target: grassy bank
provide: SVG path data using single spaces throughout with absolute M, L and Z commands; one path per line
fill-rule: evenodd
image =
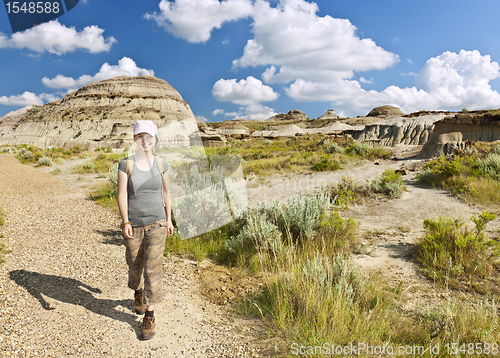
M 452 157 L 441 157 L 431 161 L 424 166 L 423 172 L 417 175 L 417 180 L 421 184 L 450 190 L 452 194 L 456 195 L 470 203 L 475 204 L 485 204 L 498 206 L 500 202 L 500 145 L 489 143 L 478 143 L 473 146 Z

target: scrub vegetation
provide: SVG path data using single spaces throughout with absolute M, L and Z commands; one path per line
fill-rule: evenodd
M 379 159 L 390 159 L 391 153 L 387 150 L 370 146 L 364 143 L 358 143 L 346 138 L 334 138 L 339 141 L 328 144 L 320 144 L 325 135 L 310 135 L 290 138 L 263 139 L 246 141 L 233 141 L 230 146 L 226 146 L 222 148 L 206 148 L 207 155 L 237 155 L 244 161 L 242 165 L 246 175 L 252 172 L 258 175 L 267 175 L 278 172 L 322 171 L 334 171 L 353 160 L 362 159 L 374 160 Z
M 432 279 L 453 287 L 465 289 L 470 288 L 480 293 L 493 292 L 500 294 L 495 287 L 495 281 L 499 279 L 498 271 L 500 252 L 500 242 L 487 237 L 484 231 L 487 223 L 493 220 L 498 216 L 484 210 L 480 215 L 471 217 L 476 227 L 472 228 L 459 219 L 446 218 L 440 217 L 438 221 L 429 219 L 424 221 L 424 227 L 427 235 L 417 244 L 416 256 L 424 268 L 427 275 Z
M 431 161 L 424 166 L 423 172 L 417 175 L 418 182 L 424 185 L 446 189 L 450 190 L 452 194 L 456 195 L 470 203 L 475 204 L 483 204 L 498 205 L 500 202 L 500 144 L 493 145 L 490 143 L 479 143 L 451 157 L 441 157 Z
M 321 346 L 325 341 L 348 347 L 354 342 L 365 342 L 372 346 L 423 346 L 421 356 L 432 357 L 428 346 L 440 344 L 442 357 L 446 356 L 445 344 L 457 343 L 459 347 L 470 342 L 484 342 L 489 344 L 500 339 L 498 314 L 495 301 L 487 298 L 479 304 L 465 303 L 458 299 L 451 299 L 422 313 L 409 312 L 401 309 L 405 302 L 400 287 L 391 288 L 378 276 L 365 277 L 350 260 L 350 256 L 359 246 L 357 223 L 353 220 L 344 218 L 332 199 L 332 190 L 326 188 L 311 196 L 300 196 L 283 203 L 275 202 L 248 209 L 242 217 L 224 227 L 199 237 L 183 240 L 177 234 L 167 239 L 166 252 L 191 256 L 199 261 L 208 258 L 221 264 L 237 267 L 248 274 L 264 274 L 267 280 L 262 290 L 247 296 L 239 305 L 242 313 L 260 316 L 268 323 L 271 334 L 280 338 L 280 351 L 289 352 L 292 342 L 305 346 Z M 446 257 L 450 255 L 455 266 L 463 265 L 463 277 L 468 277 L 472 271 L 479 276 L 492 273 L 497 245 L 484 235 L 484 226 L 495 217 L 487 211 L 474 219 L 477 228 L 469 230 L 455 225 L 456 221 L 444 219 L 438 223 L 428 220 L 424 222 L 429 231 L 420 245 L 419 257 L 424 267 L 428 266 L 444 278 L 451 271 L 461 271 L 441 265 L 449 263 Z M 454 246 L 446 247 L 443 241 L 447 241 L 454 230 L 458 230 Z M 479 272 L 477 267 L 486 259 L 491 261 Z M 433 259 L 441 251 L 444 258 Z M 360 356 L 370 356 L 361 352 Z

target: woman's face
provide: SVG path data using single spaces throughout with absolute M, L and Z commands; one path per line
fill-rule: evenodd
M 137 145 L 140 150 L 142 150 L 147 153 L 151 151 L 155 145 L 156 143 L 156 137 L 144 132 L 143 132 L 134 136 L 134 141 Z

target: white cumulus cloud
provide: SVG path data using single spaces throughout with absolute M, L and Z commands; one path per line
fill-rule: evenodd
M 51 79 L 44 77 L 41 82 L 48 87 L 55 88 L 75 89 L 86 85 L 90 83 L 107 79 L 119 76 L 153 76 L 155 71 L 141 68 L 136 65 L 135 61 L 127 57 L 124 57 L 119 60 L 117 65 L 111 65 L 105 62 L 101 67 L 99 72 L 92 76 L 90 75 L 83 75 L 76 79 L 59 74 L 55 77 Z
M 4 96 L 0 96 L 0 105 L 15 106 L 39 105 L 43 105 L 43 101 L 42 97 L 28 91 L 26 91 L 20 95 Z
M 224 1 L 212 0 L 177 0 L 171 1 L 165 0 L 161 0 L 159 4 L 160 13 L 144 14 L 145 18 L 154 20 L 160 26 L 164 28 L 173 35 L 194 43 L 202 43 L 209 40 L 213 29 L 219 29 L 224 22 L 232 21 L 248 17 L 253 13 L 252 0 L 228 0 Z
M 222 109 L 215 109 L 212 113 L 212 115 L 221 115 L 225 113 L 226 112 Z
M 262 102 L 274 101 L 278 98 L 279 94 L 274 91 L 270 86 L 265 85 L 259 80 L 249 75 L 246 80 L 242 78 L 239 82 L 235 79 L 228 79 L 230 80 L 221 79 L 216 82 L 213 87 L 212 92 L 213 97 L 218 101 L 226 101 L 245 106 L 258 104 Z
M 333 81 L 312 81 L 298 80 L 289 86 L 286 92 L 293 99 L 299 101 L 330 101 L 334 105 L 339 107 L 349 115 L 365 114 L 374 107 L 386 104 L 394 105 L 401 108 L 407 113 L 420 110 L 458 110 L 464 107 L 471 109 L 496 108 L 500 107 L 500 94 L 490 88 L 489 81 L 500 77 L 500 66 L 487 55 L 483 56 L 477 51 L 467 51 L 463 50 L 458 53 L 446 52 L 439 56 L 429 59 L 416 76 L 414 87 L 402 88 L 395 86 L 390 86 L 380 92 L 372 90 L 368 91 L 364 90 L 358 81 L 339 78 Z
M 242 57 L 232 62 L 234 67 L 270 66 L 263 75 L 265 83 L 288 82 L 298 79 L 311 80 L 342 78 L 349 78 L 353 76 L 354 71 L 364 71 L 378 69 L 384 69 L 400 61 L 398 56 L 379 47 L 370 39 L 361 39 L 356 33 L 357 29 L 349 20 L 333 18 L 327 15 L 323 17 L 317 15 L 318 5 L 304 0 L 281 0 L 276 7 L 272 8 L 269 2 L 262 0 L 256 0 L 254 7 L 252 30 L 255 37 L 247 42 Z
M 243 107 L 239 109 L 243 111 L 243 117 L 249 120 L 258 120 L 260 121 L 265 120 L 277 114 L 272 108 L 259 104 L 253 104 L 245 107 Z
M 489 89 L 489 81 L 499 77 L 500 68 L 497 62 L 492 62 L 489 55 L 482 56 L 477 50 L 471 51 L 461 50 L 459 54 L 450 52 L 446 52 L 434 58 L 429 59 L 417 75 L 415 81 L 416 87 L 431 92 L 444 88 L 451 92 L 457 93 L 465 90 L 468 88 Z
M 103 37 L 104 30 L 95 25 L 85 27 L 82 31 L 78 31 L 73 27 L 67 27 L 55 20 L 24 31 L 15 33 L 9 38 L 0 32 L 0 48 L 8 48 L 25 49 L 40 53 L 47 52 L 58 55 L 83 50 L 93 53 L 108 52 L 112 46 L 117 40 L 113 37 Z

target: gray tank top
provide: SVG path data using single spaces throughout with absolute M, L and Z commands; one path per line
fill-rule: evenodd
M 155 158 L 152 166 L 150 170 L 146 171 L 139 170 L 136 165 L 135 160 L 127 186 L 128 208 L 128 217 L 133 226 L 146 226 L 166 218 L 165 211 L 162 200 L 162 184 L 161 177 Z M 127 164 L 127 158 L 120 161 L 118 169 L 126 174 Z M 169 170 L 169 163 L 163 159 L 164 167 L 164 173 Z

